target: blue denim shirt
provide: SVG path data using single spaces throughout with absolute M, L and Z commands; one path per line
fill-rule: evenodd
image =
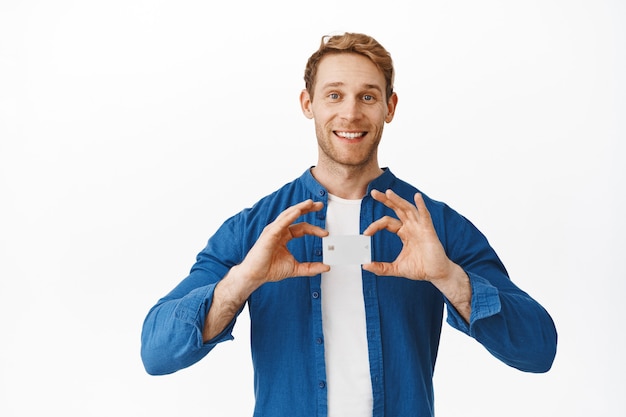
M 551 367 L 556 351 L 557 334 L 553 321 L 543 307 L 511 282 L 504 267 L 484 236 L 465 218 L 446 205 L 424 196 L 439 238 L 449 258 L 463 268 L 470 277 L 472 295 L 470 323 L 466 323 L 432 284 L 403 278 L 378 276 L 363 270 L 362 275 L 373 398 L 373 416 L 432 416 L 434 399 L 432 382 L 445 305 L 450 325 L 474 338 L 496 357 L 510 366 L 529 372 L 545 372 Z M 189 366 L 200 360 L 219 343 L 231 339 L 236 319 L 218 336 L 206 343 L 202 339 L 203 324 L 211 303 L 215 285 L 235 265 L 241 262 L 266 225 L 271 222 L 287 207 L 307 199 L 325 202 L 323 211 L 305 214 L 299 219 L 325 228 L 325 209 L 329 193 L 307 170 L 301 177 L 227 220 L 198 255 L 188 277 L 151 309 L 144 322 L 141 354 L 147 372 L 151 374 L 167 374 Z M 247 303 L 250 316 L 255 395 L 255 416 L 288 417 L 327 416 L 327 401 L 321 304 L 321 275 L 311 277 L 297 277 L 263 285 L 250 296 Z M 372 237 L 372 261 L 392 262 L 399 253 L 403 244 L 395 234 L 383 230 Z M 298 261 L 322 261 L 322 243 L 320 237 L 306 236 L 289 242 L 289 248 Z M 390 188 L 408 201 L 412 201 L 417 189 L 396 177 L 387 169 L 368 188 L 383 191 Z M 385 215 L 396 217 L 394 212 L 371 198 L 368 192 L 361 204 L 361 232 L 373 221 Z

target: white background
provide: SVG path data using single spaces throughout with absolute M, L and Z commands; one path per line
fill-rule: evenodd
M 169 376 L 155 377 L 145 374 L 139 356 L 140 327 L 149 308 L 187 275 L 197 253 L 224 219 L 296 177 L 317 160 L 313 123 L 302 116 L 297 102 L 305 62 L 324 34 L 355 30 L 375 36 L 393 55 L 397 70 L 396 89 L 400 98 L 395 120 L 386 129 L 380 153 L 381 164 L 469 217 L 489 238 L 507 266 L 514 281 L 541 302 L 552 314 L 559 332 L 559 351 L 552 371 L 541 375 L 525 374 L 502 365 L 473 340 L 445 326 L 436 374 L 437 416 L 623 416 L 625 411 L 624 256 L 625 249 L 626 7 L 621 1 L 388 1 L 242 2 L 180 1 L 33 1 L 1 0 L 0 15 L 0 415 L 141 416 L 251 416 L 253 400 L 247 321 L 244 313 L 235 330 L 236 341 L 222 344 L 197 365 Z

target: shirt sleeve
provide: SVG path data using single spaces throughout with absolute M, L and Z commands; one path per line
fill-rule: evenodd
M 198 255 L 189 275 L 175 288 L 152 307 L 144 320 L 141 337 L 141 356 L 145 369 L 149 374 L 158 375 L 169 374 L 192 365 L 204 357 L 219 343 L 233 339 L 232 332 L 237 317 L 218 335 L 204 344 L 202 334 L 206 316 L 212 303 L 215 286 L 223 278 L 233 265 L 240 263 L 242 258 L 240 249 L 237 245 L 237 220 L 231 217 L 209 241 L 206 247 Z
M 449 221 L 446 226 L 446 246 L 450 259 L 461 266 L 469 276 L 472 292 L 470 323 L 467 323 L 447 300 L 447 322 L 453 327 L 471 336 L 484 346 L 491 354 L 508 365 L 526 372 L 547 372 L 551 367 L 556 354 L 557 334 L 553 320 L 545 309 L 535 300 L 511 281 L 504 266 L 482 233 L 470 221 L 451 211 L 448 215 Z

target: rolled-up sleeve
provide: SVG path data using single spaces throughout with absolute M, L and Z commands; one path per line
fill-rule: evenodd
M 141 338 L 141 356 L 145 369 L 149 374 L 158 375 L 168 374 L 192 365 L 204 357 L 219 343 L 233 339 L 232 332 L 237 317 L 218 335 L 204 344 L 202 336 L 205 320 L 212 303 L 214 291 L 217 284 L 227 273 L 233 265 L 240 263 L 242 258 L 241 237 L 238 227 L 238 217 L 233 217 L 223 224 L 217 232 L 212 236 L 204 250 L 200 252 L 188 276 L 166 296 L 161 299 L 150 309 L 143 323 Z
M 447 303 L 447 322 L 453 327 L 469 335 L 479 342 L 494 356 L 508 365 L 523 371 L 539 373 L 549 371 L 555 358 L 557 345 L 557 333 L 555 325 L 550 315 L 538 302 L 511 281 L 502 263 L 483 235 L 468 220 L 450 210 L 447 214 L 448 252 L 451 259 L 462 267 L 469 276 L 472 292 L 470 323 L 468 323 L 459 315 L 451 304 Z
M 154 375 L 168 374 L 189 366 L 200 360 L 214 348 L 218 343 L 233 339 L 232 332 L 235 320 L 219 335 L 206 343 L 203 342 L 202 334 L 205 318 L 211 304 L 215 283 L 192 291 L 184 298 L 172 300 L 162 299 L 150 310 L 144 322 L 142 333 L 141 357 L 145 368 L 148 373 Z

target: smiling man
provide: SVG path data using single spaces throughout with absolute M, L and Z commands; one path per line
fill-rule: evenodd
M 313 168 L 313 175 L 326 186 L 331 194 L 358 199 L 362 198 L 369 182 L 382 174 L 377 158 L 377 150 L 382 137 L 384 124 L 392 121 L 398 96 L 392 92 L 387 98 L 386 83 L 384 75 L 368 57 L 356 54 L 327 54 L 318 63 L 315 82 L 311 82 L 312 86 L 302 92 L 300 99 L 303 111 L 306 117 L 314 119 L 319 151 L 317 166 Z M 357 181 L 354 185 L 345 186 L 343 180 L 337 181 L 336 174 Z M 332 182 L 332 190 L 329 186 L 328 182 Z
M 378 164 L 377 152 L 385 124 L 392 121 L 399 98 L 393 90 L 394 71 L 390 55 L 377 41 L 367 35 L 350 33 L 323 38 L 319 49 L 309 59 L 305 71 L 305 88 L 299 97 L 304 116 L 314 120 L 318 146 L 317 164 L 283 187 L 227 220 L 199 254 L 188 277 L 155 305 L 147 315 L 142 332 L 142 360 L 150 374 L 168 374 L 198 362 L 219 343 L 231 339 L 236 319 L 247 303 L 250 315 L 255 391 L 255 416 L 376 416 L 432 416 L 434 399 L 432 380 L 445 306 L 449 324 L 477 340 L 494 356 L 510 366 L 529 372 L 547 372 L 555 357 L 557 336 L 555 326 L 546 310 L 511 281 L 502 263 L 481 232 L 448 205 L 431 199 Z M 352 254 L 365 250 L 368 260 L 361 263 L 342 253 Z M 325 238 L 341 236 L 340 244 L 324 245 Z

